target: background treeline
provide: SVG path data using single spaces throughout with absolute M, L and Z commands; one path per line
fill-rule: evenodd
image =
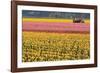
M 75 13 L 69 12 L 61 12 L 47 11 L 38 11 L 26 10 L 22 10 L 22 17 L 33 18 L 63 18 L 68 19 L 79 18 L 86 19 L 90 19 L 90 14 L 88 13 L 77 13 L 73 12 Z

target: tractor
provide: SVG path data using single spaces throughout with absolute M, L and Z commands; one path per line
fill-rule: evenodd
M 84 23 L 84 20 L 81 18 L 74 18 L 73 21 L 73 23 Z

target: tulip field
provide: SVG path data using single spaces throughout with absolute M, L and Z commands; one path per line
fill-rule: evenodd
M 50 11 L 26 10 L 22 10 L 22 62 L 36 62 L 51 61 L 55 61 L 72 60 L 82 60 L 89 59 L 90 57 L 90 13 L 86 13 L 70 12 Z
M 76 60 L 89 59 L 90 57 L 90 36 L 89 34 L 79 33 L 63 33 L 47 32 L 36 32 L 32 31 L 32 32 L 27 31 L 23 31 L 22 35 L 23 39 L 22 46 L 23 44 L 22 49 L 22 61 L 25 62 L 35 62 L 39 61 L 37 62 L 46 61 L 52 61 L 67 60 Z

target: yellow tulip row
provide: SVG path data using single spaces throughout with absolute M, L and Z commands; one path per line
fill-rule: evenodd
M 90 58 L 90 38 L 89 34 L 85 34 L 79 33 L 80 34 L 76 33 L 78 34 L 72 33 L 51 33 L 47 32 L 49 33 L 43 32 L 25 32 L 24 30 L 23 35 L 23 43 L 21 44 L 23 44 L 22 48 L 23 48 L 22 52 L 23 50 L 22 60 L 23 62 L 27 62 L 42 61 L 50 61 L 65 60 L 73 60 L 88 59 Z

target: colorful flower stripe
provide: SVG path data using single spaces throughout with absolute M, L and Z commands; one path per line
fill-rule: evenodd
M 23 18 L 23 23 L 24 21 L 27 22 L 25 21 L 32 22 L 63 22 L 64 23 L 68 22 L 73 23 L 73 20 L 71 19 L 55 19 L 43 18 Z M 90 22 L 90 20 L 88 19 L 86 19 L 84 20 L 86 24 L 89 24 Z
M 82 23 L 50 23 L 46 22 L 48 23 L 44 22 L 23 22 L 23 31 L 49 31 L 53 32 L 51 31 L 58 32 L 74 32 L 72 31 L 79 32 L 89 32 L 90 30 L 90 26 L 86 24 Z

